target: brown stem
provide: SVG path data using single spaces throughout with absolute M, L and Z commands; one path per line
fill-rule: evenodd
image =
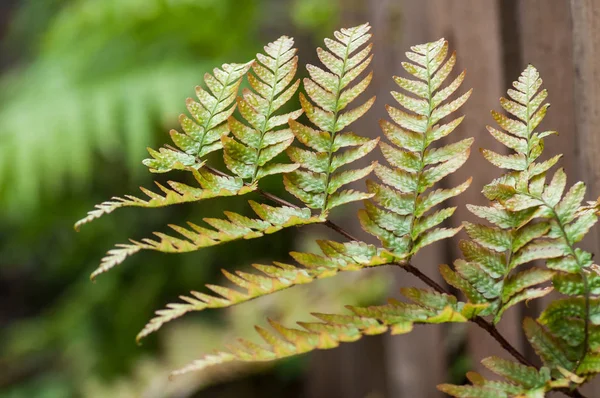
M 507 351 L 520 362 L 525 365 L 535 367 L 530 361 L 529 361 L 506 340 L 500 333 L 495 326 L 481 317 L 478 316 L 471 320 L 480 327 L 485 330 Z
M 394 263 L 398 266 L 407 272 L 411 273 L 431 287 L 435 290 L 440 293 L 450 294 L 450 292 L 445 289 L 440 285 L 436 282 L 423 273 L 414 266 L 410 264 L 406 264 Z
M 348 239 L 352 241 L 360 241 L 352 235 L 346 231 L 341 227 L 333 222 L 329 220 L 328 219 L 325 223 L 326 226 L 342 235 Z
M 298 208 L 298 206 L 285 200 L 274 195 L 259 188 L 257 191 L 259 194 L 268 199 L 281 205 L 294 208 Z

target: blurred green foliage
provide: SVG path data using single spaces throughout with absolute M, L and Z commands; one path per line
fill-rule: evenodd
M 0 129 L 2 136 L 0 147 L 0 196 L 4 205 L 11 209 L 30 212 L 43 199 L 69 181 L 72 189 L 84 187 L 90 181 L 95 156 L 101 154 L 105 160 L 124 161 L 133 173 L 142 169 L 137 166 L 144 155 L 144 148 L 153 142 L 154 127 L 172 124 L 182 107 L 185 96 L 190 93 L 208 67 L 225 59 L 240 62 L 250 59 L 256 46 L 258 30 L 258 2 L 230 0 L 74 0 L 58 2 L 31 1 L 26 3 L 16 25 L 34 26 L 33 32 L 18 28 L 8 39 L 30 41 L 34 49 L 23 66 L 5 75 L 0 84 Z M 40 14 L 48 16 L 46 21 L 39 21 Z
M 286 311 L 297 315 L 306 308 L 282 311 L 280 304 L 264 302 L 227 313 L 224 319 L 208 313 L 167 329 L 162 337 L 151 338 L 141 347 L 134 345 L 134 336 L 156 310 L 182 293 L 201 287 L 208 279 L 218 280 L 218 268 L 234 269 L 247 265 L 249 255 L 256 262 L 284 259 L 295 244 L 295 231 L 288 230 L 252 243 L 238 242 L 185 255 L 144 254 L 91 285 L 88 276 L 110 244 L 130 237 L 145 236 L 171 222 L 181 222 L 221 213 L 223 209 L 244 213 L 248 206 L 235 198 L 153 211 L 129 210 L 103 220 L 77 235 L 71 225 L 95 204 L 115 194 L 134 193 L 139 185 L 149 186 L 150 179 L 140 161 L 146 156 L 144 148 L 168 140 L 166 132 L 177 124 L 177 117 L 184 109 L 184 101 L 207 70 L 224 62 L 244 62 L 252 58 L 263 43 L 281 33 L 300 33 L 312 54 L 316 37 L 336 23 L 336 3 L 301 0 L 21 0 L 10 17 L 10 27 L 1 44 L 8 63 L 0 75 L 0 289 L 3 297 L 0 308 L 0 397 L 132 397 L 152 390 L 154 397 L 189 396 L 202 387 L 220 379 L 167 382 L 167 373 L 229 337 L 222 332 L 224 325 L 235 333 L 269 314 L 277 317 Z M 357 280 L 337 280 L 339 299 L 368 301 L 382 292 L 370 286 L 367 296 L 356 295 Z M 293 295 L 308 294 L 321 305 L 336 306 L 336 297 L 325 297 L 318 291 L 297 290 L 281 303 L 300 303 Z M 278 368 L 275 379 L 285 383 L 298 378 L 297 362 L 291 361 Z M 380 279 L 374 286 L 386 286 Z

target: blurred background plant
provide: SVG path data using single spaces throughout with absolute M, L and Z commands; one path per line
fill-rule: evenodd
M 168 372 L 192 359 L 270 314 L 279 317 L 301 313 L 295 305 L 298 293 L 313 296 L 316 309 L 330 310 L 339 302 L 368 302 L 379 297 L 386 282 L 375 275 L 367 294 L 349 297 L 348 286 L 363 282 L 351 279 L 335 283 L 334 295 L 323 286 L 310 292 L 300 289 L 283 294 L 274 302 L 261 301 L 218 317 L 211 313 L 183 322 L 139 348 L 133 338 L 155 310 L 182 293 L 217 278 L 219 267 L 234 268 L 253 262 L 287 258 L 287 251 L 304 246 L 292 230 L 254 242 L 251 254 L 243 241 L 185 256 L 141 256 L 92 286 L 87 276 L 114 241 L 149 233 L 170 221 L 195 219 L 226 210 L 244 212 L 247 208 L 242 200 L 225 200 L 140 213 L 136 211 L 123 212 L 118 219 L 109 217 L 76 236 L 71 224 L 95 204 L 113 195 L 135 192 L 140 185 L 149 186 L 151 179 L 141 164 L 146 148 L 167 141 L 166 131 L 177 124 L 177 117 L 184 109 L 184 101 L 207 70 L 224 62 L 245 62 L 261 49 L 261 44 L 282 34 L 297 35 L 306 55 L 314 53 L 314 40 L 337 25 L 337 3 L 311 0 L 19 0 L 0 4 L 0 35 L 2 50 L 0 58 L 0 290 L 0 397 L 151 397 L 190 396 L 223 378 L 216 374 L 167 382 Z M 300 376 L 301 361 L 288 361 L 268 372 L 272 391 L 287 391 Z M 259 376 L 220 387 L 221 396 L 240 396 L 234 391 L 265 382 Z M 241 370 L 227 374 L 230 380 L 257 369 Z

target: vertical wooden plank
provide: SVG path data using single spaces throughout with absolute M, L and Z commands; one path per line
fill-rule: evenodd
M 388 397 L 385 375 L 382 368 L 383 363 L 382 359 L 385 354 L 386 349 L 381 338 L 374 336 L 365 338 L 350 344 L 344 344 L 334 350 L 320 351 L 311 354 L 311 363 L 304 396 L 312 398 L 329 398 L 333 397 L 362 398 L 366 397 L 381 398 Z
M 485 130 L 485 126 L 492 123 L 490 109 L 498 109 L 498 99 L 505 89 L 504 78 L 502 32 L 500 8 L 498 2 L 493 0 L 474 0 L 455 2 L 446 2 L 442 0 L 430 0 L 433 25 L 436 36 L 446 36 L 458 54 L 457 70 L 467 69 L 466 87 L 474 87 L 473 94 L 468 102 L 460 111 L 468 116 L 453 136 L 451 141 L 473 136 L 475 140 L 471 157 L 466 166 L 447 179 L 448 186 L 454 186 L 462 182 L 469 176 L 473 177 L 472 187 L 453 203 L 459 208 L 455 214 L 455 220 L 479 221 L 465 209 L 464 203 L 485 204 L 486 200 L 480 192 L 482 186 L 502 172 L 487 162 L 479 153 L 478 148 L 487 148 L 500 153 L 507 152 L 505 148 L 493 139 Z M 508 356 L 501 348 L 485 331 L 470 326 L 468 334 L 468 344 L 473 368 L 480 369 L 479 361 L 483 358 L 492 355 Z M 498 328 L 505 337 L 519 350 L 523 348 L 518 310 L 507 311 Z M 452 259 L 461 257 L 456 244 L 451 244 L 449 248 Z M 464 232 L 459 237 L 464 238 Z
M 518 68 L 520 72 L 528 64 L 533 64 L 538 70 L 544 81 L 544 86 L 549 92 L 548 101 L 552 104 L 540 130 L 551 129 L 559 132 L 559 136 L 548 137 L 545 141 L 545 151 L 548 157 L 558 153 L 564 153 L 561 163 L 573 181 L 582 177 L 577 160 L 575 132 L 573 58 L 571 33 L 572 25 L 568 0 L 531 0 L 524 2 L 519 2 L 520 27 L 521 33 L 522 61 Z
M 600 153 L 600 135 L 598 131 L 600 127 L 600 2 L 593 0 L 571 0 L 570 4 L 572 20 L 572 32 L 574 91 L 576 144 L 575 153 L 581 172 L 581 176 L 586 184 L 588 189 L 586 197 L 590 199 L 598 197 L 600 193 L 600 163 L 597 158 Z M 600 253 L 600 246 L 598 228 L 593 229 L 584 243 L 584 247 L 597 255 Z M 600 396 L 600 379 L 582 389 L 588 396 Z
M 600 135 L 596 133 L 600 125 L 600 3 L 593 0 L 570 0 L 573 22 L 573 45 L 575 92 L 577 141 L 583 175 L 587 183 L 589 191 L 597 195 L 600 191 L 600 163 L 596 160 L 600 149 Z
M 506 77 L 507 83 L 515 79 L 527 64 L 533 64 L 539 71 L 544 81 L 544 86 L 549 92 L 548 100 L 552 105 L 539 130 L 557 130 L 560 135 L 549 137 L 545 142 L 545 159 L 560 153 L 564 154 L 561 165 L 573 181 L 580 179 L 581 175 L 576 159 L 573 91 L 571 21 L 568 0 L 531 0 L 519 3 L 515 10 L 519 17 L 515 23 L 519 32 L 520 56 L 516 59 L 506 59 L 505 62 L 512 75 Z M 536 317 L 556 296 L 551 295 L 535 301 L 522 310 L 524 316 Z M 529 344 L 526 343 L 524 352 L 529 359 L 539 364 L 539 359 Z M 543 266 L 542 261 L 538 265 Z

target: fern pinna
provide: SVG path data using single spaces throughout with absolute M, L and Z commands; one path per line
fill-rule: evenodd
M 450 134 L 462 121 L 464 117 L 458 117 L 447 123 L 438 126 L 438 122 L 461 107 L 470 96 L 470 90 L 455 100 L 441 105 L 459 88 L 465 77 L 464 71 L 446 87 L 440 88 L 451 72 L 456 62 L 456 53 L 447 58 L 449 44 L 443 40 L 414 47 L 406 56 L 415 63 L 406 62 L 402 64 L 405 70 L 418 80 L 412 80 L 400 77 L 395 78 L 396 83 L 409 94 L 393 92 L 395 100 L 412 114 L 390 106 L 385 107 L 394 123 L 382 119 L 380 123 L 383 132 L 393 145 L 381 143 L 381 151 L 392 168 L 380 165 L 376 166 L 376 173 L 383 183 L 367 182 L 368 190 L 374 195 L 373 200 L 379 207 L 369 201 L 365 201 L 365 209 L 358 213 L 363 229 L 379 238 L 385 247 L 391 251 L 401 260 L 407 260 L 420 249 L 439 240 L 454 236 L 460 229 L 434 228 L 454 213 L 455 206 L 427 214 L 433 207 L 461 193 L 469 187 L 470 180 L 454 188 L 437 190 L 426 193 L 433 185 L 462 166 L 468 158 L 473 139 L 469 138 L 456 143 L 433 149 L 431 144 Z
M 302 169 L 285 175 L 284 182 L 287 190 L 311 208 L 318 209 L 325 215 L 334 207 L 371 197 L 372 195 L 351 190 L 339 190 L 342 186 L 365 177 L 373 170 L 374 165 L 357 170 L 337 171 L 343 166 L 363 157 L 373 150 L 379 139 L 370 140 L 350 132 L 341 132 L 367 112 L 375 102 L 375 96 L 351 111 L 341 112 L 369 86 L 372 78 L 371 72 L 354 86 L 350 86 L 370 64 L 372 58 L 370 54 L 372 45 L 363 46 L 371 39 L 370 25 L 366 24 L 350 29 L 343 29 L 335 33 L 336 40 L 325 39 L 326 49 L 318 48 L 317 54 L 327 71 L 313 65 L 306 65 L 310 78 L 304 79 L 304 88 L 310 100 L 301 93 L 299 98 L 305 114 L 318 130 L 291 120 L 290 125 L 296 138 L 309 149 L 290 147 L 287 152 L 291 159 L 300 165 Z M 339 150 L 348 147 L 352 148 L 339 154 Z
M 346 314 L 315 313 L 313 322 L 299 322 L 299 328 L 290 328 L 270 319 L 271 330 L 256 326 L 263 345 L 244 339 L 222 351 L 204 357 L 173 373 L 179 374 L 233 361 L 264 362 L 356 341 L 365 335 L 409 333 L 417 323 L 471 322 L 489 332 L 519 363 L 496 357 L 486 358 L 482 364 L 508 381 L 488 380 L 476 373 L 467 373 L 470 386 L 440 385 L 440 390 L 457 397 L 540 397 L 555 389 L 572 396 L 582 396 L 577 388 L 600 371 L 600 277 L 590 254 L 575 246 L 596 222 L 600 201 L 582 204 L 586 187 L 579 182 L 566 191 L 566 175 L 562 168 L 545 178 L 561 156 L 541 161 L 545 138 L 555 132 L 537 130 L 549 107 L 537 69 L 529 65 L 500 102 L 507 114 L 491 112 L 499 127 L 487 127 L 491 135 L 514 153 L 508 155 L 482 150 L 484 158 L 507 172 L 482 189 L 490 205 L 466 207 L 486 224 L 464 223 L 459 229 L 441 226 L 457 208 L 440 206 L 468 189 L 471 179 L 453 188 L 435 186 L 468 160 L 473 138 L 447 143 L 448 137 L 460 124 L 464 116 L 452 116 L 468 99 L 472 90 L 456 94 L 465 79 L 465 71 L 449 80 L 457 59 L 445 39 L 412 47 L 402 65 L 410 77 L 394 77 L 401 91 L 391 93 L 401 108 L 386 106 L 390 119 L 379 122 L 388 144 L 345 130 L 373 106 L 374 97 L 350 110 L 345 109 L 367 89 L 374 75 L 366 70 L 372 61 L 369 24 L 337 31 L 316 53 L 325 68 L 310 65 L 299 99 L 302 109 L 283 114 L 279 110 L 297 94 L 301 82 L 295 78 L 298 62 L 292 39 L 284 36 L 267 46 L 256 60 L 243 64 L 227 64 L 205 76 L 206 88 L 195 89 L 199 102 L 189 99 L 187 105 L 192 118 L 180 116 L 184 133 L 170 131 L 174 145 L 148 151 L 152 157 L 143 162 L 153 172 L 191 172 L 199 187 L 169 181 L 169 188 L 158 184 L 163 195 L 141 188 L 149 199 L 126 196 L 97 205 L 76 227 L 124 206 L 158 207 L 256 191 L 276 205 L 249 201 L 257 219 L 226 211 L 225 218 L 204 218 L 205 225 L 171 226 L 181 237 L 156 232 L 158 240 L 145 239 L 118 246 L 109 252 L 92 276 L 97 276 L 142 249 L 174 253 L 192 251 L 238 239 L 252 239 L 293 226 L 320 222 L 344 236 L 348 241 L 318 240 L 321 253 L 290 252 L 293 261 L 253 264 L 254 272 L 222 270 L 230 286 L 207 285 L 208 293 L 194 291 L 157 312 L 138 335 L 138 340 L 188 312 L 228 307 L 346 271 L 393 265 L 422 279 L 430 288 L 402 288 L 403 301 L 391 299 L 385 304 L 365 307 L 349 306 Z M 495 328 L 506 310 L 518 303 L 547 295 L 553 289 L 565 296 L 551 302 L 536 319 L 524 318 L 524 332 L 544 366 L 535 368 Z M 466 296 L 464 302 L 431 279 L 410 262 L 418 251 L 440 240 L 455 236 L 464 227 L 469 238 L 458 243 L 464 258 L 439 268 L 444 280 Z M 382 246 L 362 242 L 329 220 L 330 210 L 362 199 L 364 206 L 357 215 L 364 230 L 378 239 Z M 259 188 L 261 178 L 280 173 L 286 190 L 304 204 L 300 207 Z M 370 153 L 378 145 L 388 165 L 373 163 L 361 169 L 340 169 Z M 205 155 L 220 151 L 228 173 L 207 166 Z M 367 177 L 373 170 L 380 182 L 367 180 L 367 193 L 341 187 Z M 273 161 L 285 151 L 292 163 Z M 239 92 L 245 75 L 249 86 Z

